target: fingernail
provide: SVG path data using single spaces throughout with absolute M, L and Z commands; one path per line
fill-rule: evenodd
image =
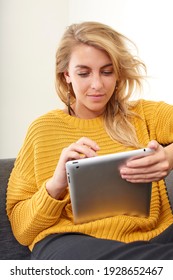
M 127 168 L 122 168 L 120 171 L 121 175 L 124 174 L 125 175 L 127 170 L 125 169 Z

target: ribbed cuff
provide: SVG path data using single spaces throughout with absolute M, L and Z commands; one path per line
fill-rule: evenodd
M 68 191 L 66 193 L 63 199 L 59 200 L 57 200 L 51 197 L 48 193 L 46 189 L 46 182 L 48 181 L 45 181 L 37 194 L 36 200 L 36 204 L 38 208 L 39 207 L 41 212 L 46 216 L 52 217 L 52 218 L 56 216 L 57 219 L 57 213 L 61 213 L 62 210 L 65 205 L 70 202 L 70 197 Z

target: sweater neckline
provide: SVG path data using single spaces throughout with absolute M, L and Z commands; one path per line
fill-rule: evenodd
M 102 116 L 91 119 L 82 119 L 75 116 L 72 116 L 66 113 L 61 109 L 59 110 L 58 111 L 59 115 L 63 120 L 76 127 L 81 128 L 87 129 L 88 128 L 96 128 L 103 127 L 103 118 Z

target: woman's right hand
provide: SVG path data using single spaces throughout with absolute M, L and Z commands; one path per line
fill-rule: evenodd
M 61 195 L 62 196 L 66 189 L 68 185 L 66 172 L 65 165 L 67 161 L 71 160 L 75 160 L 83 158 L 87 158 L 97 156 L 97 151 L 100 149 L 96 142 L 86 137 L 81 137 L 77 142 L 73 143 L 66 148 L 63 149 L 59 159 L 59 161 L 55 170 L 53 177 L 48 180 L 46 184 L 46 189 L 50 196 L 56 199 L 60 199 Z

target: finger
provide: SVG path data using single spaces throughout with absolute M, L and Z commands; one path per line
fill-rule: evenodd
M 151 149 L 154 149 L 155 151 L 159 149 L 161 145 L 155 140 L 151 140 L 148 144 L 147 147 Z
M 96 151 L 89 147 L 85 145 L 82 145 L 77 143 L 73 143 L 73 144 L 69 146 L 69 150 L 75 151 L 86 156 L 87 157 L 92 157 L 97 156 L 97 155 Z
M 143 156 L 144 157 L 137 158 L 133 158 L 129 160 L 126 162 L 126 166 L 133 168 L 142 167 L 149 167 L 156 164 L 161 163 L 165 161 L 166 161 L 165 153 L 163 147 L 162 148 L 161 144 L 157 150 L 157 151 L 151 153 L 151 154 Z
M 79 152 L 73 151 L 69 151 L 66 149 L 65 151 L 63 150 L 62 154 L 59 161 L 57 165 L 57 168 L 55 169 L 59 170 L 59 168 L 61 169 L 61 173 L 65 172 L 66 168 L 65 167 L 65 163 L 70 160 L 76 160 L 81 159 L 85 157 L 84 155 L 77 153 Z
M 121 177 L 124 179 L 128 181 L 135 182 L 145 182 L 158 181 L 166 177 L 168 173 L 167 171 L 155 171 L 157 172 L 152 172 L 142 173 L 142 172 L 138 174 L 123 174 L 122 172 Z
M 76 151 L 71 151 L 68 153 L 68 157 L 67 160 L 75 160 L 85 158 L 85 155 L 82 154 Z
M 154 165 L 158 162 L 158 158 L 156 157 L 154 156 L 156 155 L 151 154 L 153 155 L 148 155 L 141 158 L 131 159 L 126 162 L 126 166 L 130 168 L 134 168 L 143 167 L 141 168 L 148 167 Z
M 86 137 L 83 137 L 79 139 L 76 143 L 78 144 L 87 146 L 96 151 L 98 151 L 100 148 L 95 141 L 92 140 Z
M 127 176 L 122 176 L 122 179 L 124 179 L 129 182 L 134 183 L 140 183 L 151 182 L 158 181 L 158 177 L 157 176 L 153 176 L 153 174 L 149 175 L 150 174 L 146 174 L 142 176 L 131 176 L 125 177 Z
M 165 155 L 165 153 L 163 148 L 162 146 L 159 150 L 145 157 L 138 159 L 133 159 L 126 162 L 126 167 L 130 168 L 134 168 L 139 169 L 139 172 L 141 171 L 146 173 L 149 170 L 153 170 L 151 171 L 158 170 L 169 170 L 169 163 Z M 140 167 L 141 168 L 143 169 L 140 170 Z
M 167 167 L 168 166 L 166 162 L 165 162 L 154 165 L 148 166 L 137 168 L 130 168 L 126 166 L 121 167 L 120 172 L 121 175 L 126 175 L 128 176 L 133 175 L 154 174 L 167 174 L 169 170 Z
M 156 152 L 154 152 L 148 155 L 146 155 L 139 157 L 133 158 L 127 161 L 127 166 L 132 167 L 137 167 L 141 166 L 142 167 L 146 166 L 150 166 L 159 162 L 161 154 L 158 154 L 163 152 L 163 147 L 155 140 L 153 140 L 149 142 L 147 147 Z

